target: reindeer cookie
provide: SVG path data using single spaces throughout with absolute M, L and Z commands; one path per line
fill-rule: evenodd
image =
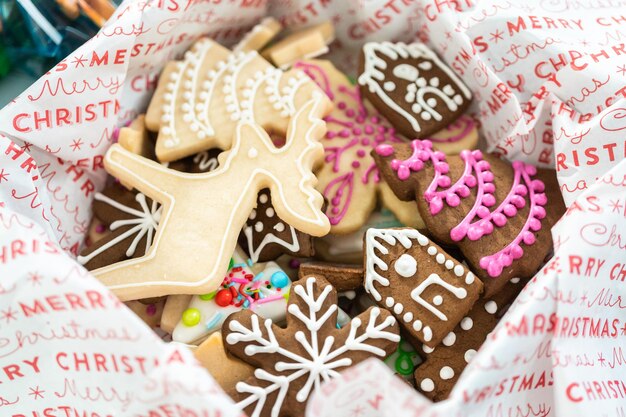
M 172 339 L 177 342 L 188 343 L 194 343 L 221 329 L 223 323 L 230 314 L 245 309 L 250 309 L 262 317 L 271 319 L 275 322 L 281 322 L 285 317 L 288 293 L 292 282 L 284 271 L 274 262 L 269 262 L 265 264 L 247 264 L 243 252 L 238 248 L 235 252 L 229 266 L 229 270 L 219 288 L 211 293 L 200 295 L 194 295 L 188 306 L 183 312 L 172 334 Z
M 426 138 L 431 134 L 440 130 L 458 118 L 470 104 L 471 94 L 469 90 L 450 68 L 445 65 L 432 50 L 422 43 L 369 42 L 363 45 L 358 83 L 364 96 L 368 100 L 407 138 Z
M 160 77 L 158 85 L 146 115 L 146 124 L 150 130 L 159 131 L 156 146 L 156 154 L 159 160 L 165 162 L 177 160 L 211 148 L 230 149 L 234 136 L 238 122 L 254 123 L 266 130 L 284 134 L 290 120 L 303 105 L 311 100 L 313 93 L 320 90 L 300 71 L 290 71 L 285 73 L 266 62 L 256 51 L 232 52 L 206 37 L 196 42 L 185 55 L 183 61 L 169 62 Z
M 356 364 L 370 357 L 384 358 L 394 351 L 400 339 L 396 321 L 387 311 L 374 307 L 356 317 L 340 329 L 336 329 L 338 308 L 336 291 L 322 276 L 309 276 L 293 283 L 287 310 L 287 324 L 285 328 L 281 328 L 268 319 L 263 320 L 257 315 L 247 310 L 233 314 L 225 321 L 223 331 L 224 345 L 228 352 L 257 368 L 253 377 L 239 383 L 229 393 L 243 411 L 250 417 L 269 417 L 302 416 L 308 399 L 314 388 L 318 388 L 322 382 L 337 377 L 342 369 Z
M 434 150 L 431 141 L 414 140 L 410 143 L 378 146 L 373 153 L 381 173 L 397 196 L 404 201 L 416 200 L 420 213 L 433 237 L 444 244 L 458 246 L 471 268 L 483 281 L 487 298 L 494 295 L 513 277 L 530 278 L 541 266 L 552 249 L 551 228 L 564 212 L 564 205 L 554 171 L 537 169 L 533 166 L 517 161 L 511 164 L 477 150 L 464 150 L 459 155 L 449 156 Z
M 424 236 L 416 230 L 408 228 L 400 229 L 372 229 L 367 230 L 365 238 L 365 269 L 364 288 L 374 299 L 378 305 L 392 312 L 412 339 L 418 339 L 427 346 L 434 347 L 457 325 L 464 315 L 470 310 L 482 291 L 483 285 L 473 274 Z
M 328 132 L 322 142 L 325 150 L 325 163 L 316 173 L 319 181 L 317 188 L 326 198 L 328 202 L 326 212 L 331 224 L 331 234 L 347 234 L 359 230 L 365 223 L 376 206 L 380 183 L 378 171 L 370 153 L 379 144 L 401 142 L 388 122 L 360 98 L 358 88 L 351 85 L 347 77 L 333 66 L 329 61 L 320 60 L 298 61 L 293 67 L 304 72 L 318 84 L 335 105 L 332 112 L 326 117 Z M 408 208 L 390 193 L 386 193 L 383 201 L 390 210 L 404 212 L 410 209 L 417 217 L 417 210 L 412 206 Z
M 273 206 L 280 218 L 303 232 L 316 236 L 326 235 L 330 227 L 327 217 L 320 211 L 324 198 L 314 189 L 315 177 L 311 171 L 313 165 L 323 157 L 323 149 L 318 140 L 325 134 L 325 123 L 320 119 L 327 114 L 331 104 L 322 93 L 316 93 L 313 99 L 299 109 L 290 122 L 285 145 L 277 149 L 260 125 L 245 121 L 238 125 L 232 148 L 220 155 L 218 168 L 208 173 L 195 174 L 178 172 L 129 152 L 118 145 L 112 145 L 103 161 L 108 172 L 130 184 L 162 205 L 159 221 L 153 244 L 145 255 L 106 266 L 92 272 L 123 300 L 172 294 L 205 294 L 214 291 L 223 280 L 240 231 L 255 205 L 257 193 L 264 188 L 269 188 Z

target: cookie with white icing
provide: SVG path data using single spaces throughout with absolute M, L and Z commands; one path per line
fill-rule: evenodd
M 472 307 L 482 291 L 482 282 L 471 272 L 417 230 L 409 228 L 389 229 L 372 229 L 368 230 L 365 236 L 365 269 L 364 288 L 373 297 L 377 304 L 393 313 L 409 336 L 433 348 L 459 323 L 462 318 Z
M 280 219 L 272 205 L 268 188 L 259 192 L 257 199 L 257 207 L 251 212 L 239 237 L 239 243 L 248 254 L 253 263 L 274 260 L 283 254 L 306 258 L 314 255 L 313 237 L 297 230 L 292 226 Z
M 238 248 L 233 255 L 229 270 L 218 290 L 206 294 L 193 296 L 188 306 L 183 312 L 172 334 L 173 341 L 185 343 L 194 343 L 221 329 L 223 323 L 229 315 L 243 309 L 250 309 L 261 316 L 279 322 L 283 320 L 285 316 L 287 301 L 287 296 L 291 285 L 291 281 L 278 265 L 273 262 L 254 265 L 247 260 L 242 250 Z
M 341 329 L 337 329 L 337 292 L 323 277 L 307 276 L 293 284 L 287 309 L 287 327 L 280 327 L 268 319 L 264 320 L 248 309 L 231 315 L 223 325 L 224 345 L 228 352 L 257 368 L 253 377 L 239 383 L 228 393 L 249 417 L 273 417 L 302 416 L 311 393 L 325 381 L 338 377 L 342 370 L 371 357 L 385 358 L 395 350 L 400 339 L 398 326 L 395 319 L 385 310 L 374 307 L 354 318 Z
M 422 43 L 394 43 L 386 42 L 369 42 L 364 45 L 361 52 L 360 73 L 358 80 L 362 93 L 392 124 L 400 132 L 408 138 L 425 138 L 445 127 L 464 113 L 471 101 L 471 92 L 451 69 L 443 63 L 435 53 Z
M 428 138 L 433 144 L 433 148 L 442 152 L 448 155 L 455 155 L 466 149 L 475 149 L 478 145 L 479 138 L 478 129 L 475 121 L 469 115 L 463 115 L 444 128 L 433 134 Z
M 175 161 L 169 163 L 167 167 L 178 171 L 192 173 L 203 173 L 212 171 L 218 168 L 219 164 L 218 157 L 222 150 L 215 148 L 208 150 L 202 151 L 194 155 Z
M 455 329 L 446 335 L 441 344 L 434 349 L 422 344 L 419 354 L 424 358 L 424 362 L 415 371 L 414 375 L 417 389 L 427 397 L 434 401 L 440 401 L 446 399 L 463 371 L 474 356 L 511 303 L 524 286 L 523 281 L 515 277 L 497 295 L 490 299 L 479 299 L 470 312 L 466 314 Z
M 95 217 L 104 223 L 110 232 L 101 238 L 82 250 L 76 260 L 90 271 L 125 260 L 145 255 L 153 241 L 160 218 L 162 209 L 159 203 L 147 197 L 143 193 L 128 190 L 119 184 L 113 184 L 101 192 L 95 195 L 92 207 Z

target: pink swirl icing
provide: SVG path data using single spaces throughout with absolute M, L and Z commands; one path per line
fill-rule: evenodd
M 332 225 L 338 225 L 348 211 L 356 181 L 360 180 L 364 184 L 369 184 L 370 180 L 376 183 L 380 181 L 378 170 L 369 152 L 380 144 L 387 142 L 401 142 L 395 132 L 381 116 L 376 114 L 370 115 L 364 105 L 360 96 L 358 88 L 350 85 L 341 85 L 334 91 L 327 73 L 320 66 L 306 62 L 297 62 L 293 67 L 303 71 L 322 89 L 333 102 L 337 110 L 341 110 L 342 118 L 330 116 L 325 118 L 328 131 L 324 140 L 325 162 L 332 165 L 333 171 L 337 176 L 330 181 L 323 192 L 329 203 L 326 213 Z M 342 160 L 347 150 L 355 151 L 356 158 L 351 161 L 349 170 L 341 170 Z M 350 107 L 346 99 L 354 100 L 357 104 L 356 108 Z
M 537 172 L 535 167 L 516 160 L 512 164 L 514 175 L 513 184 L 508 194 L 496 208 L 490 209 L 496 205 L 494 176 L 489 163 L 483 159 L 481 150 L 463 150 L 460 155 L 465 164 L 464 172 L 454 184 L 446 174 L 450 171 L 444 153 L 437 151 L 433 151 L 431 142 L 427 140 L 415 140 L 411 142 L 413 153 L 407 160 L 393 159 L 390 164 L 400 180 L 407 180 L 411 174 L 421 171 L 427 162 L 431 162 L 434 169 L 434 177 L 425 191 L 423 196 L 428 203 L 431 214 L 436 215 L 443 209 L 444 203 L 451 207 L 457 207 L 463 198 L 467 198 L 471 193 L 470 189 L 476 189 L 476 196 L 473 206 L 460 223 L 450 230 L 450 238 L 457 243 L 467 237 L 471 242 L 493 233 L 494 226 L 501 227 L 507 224 L 508 219 L 516 216 L 519 209 L 525 207 L 527 196 L 530 203 L 529 215 L 518 235 L 504 248 L 494 254 L 482 257 L 479 262 L 481 267 L 486 270 L 491 277 L 498 277 L 504 268 L 510 266 L 513 261 L 522 257 L 523 249 L 520 244 L 532 245 L 535 241 L 534 232 L 541 230 L 541 220 L 547 215 L 544 206 L 547 202 L 547 197 L 543 192 L 545 187 L 542 181 L 530 178 Z M 382 156 L 389 157 L 395 152 L 392 146 L 384 144 L 377 147 L 376 152 Z

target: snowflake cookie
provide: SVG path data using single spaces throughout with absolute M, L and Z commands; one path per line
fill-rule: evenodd
M 364 288 L 374 299 L 378 305 L 391 311 L 412 339 L 417 339 L 429 346 L 434 347 L 452 330 L 472 307 L 482 291 L 483 285 L 472 273 L 418 231 L 410 228 L 390 229 L 371 229 L 367 231 L 365 238 L 365 271 Z
M 285 328 L 277 327 L 270 319 L 261 320 L 259 316 L 247 310 L 233 314 L 224 322 L 223 333 L 226 349 L 235 356 L 257 367 L 253 378 L 238 383 L 230 395 L 250 417 L 276 417 L 304 415 L 307 400 L 314 388 L 318 388 L 322 383 L 338 376 L 342 369 L 360 362 L 371 356 L 383 358 L 394 352 L 400 339 L 396 321 L 387 311 L 373 307 L 351 320 L 349 324 L 340 329 L 336 328 L 338 307 L 336 290 L 322 277 L 309 276 L 296 282 L 292 286 L 287 312 L 287 324 Z

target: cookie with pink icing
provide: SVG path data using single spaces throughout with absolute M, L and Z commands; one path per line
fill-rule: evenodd
M 446 245 L 458 246 L 473 272 L 481 278 L 485 286 L 486 297 L 494 295 L 513 277 L 531 278 L 542 265 L 552 250 L 551 228 L 561 216 L 565 209 L 554 171 L 539 169 L 519 161 L 509 163 L 477 150 L 464 150 L 458 155 L 448 156 L 433 149 L 433 144 L 427 140 L 414 140 L 409 143 L 377 146 L 373 154 L 381 173 L 396 195 L 404 201 L 416 200 L 421 215 L 434 239 Z
M 318 180 L 317 189 L 322 192 L 328 203 L 326 212 L 331 224 L 331 234 L 347 234 L 356 231 L 365 224 L 377 205 L 378 199 L 399 217 L 418 217 L 415 207 L 400 201 L 391 194 L 381 192 L 382 185 L 378 170 L 370 153 L 378 145 L 386 143 L 402 143 L 394 129 L 372 106 L 361 99 L 358 87 L 352 85 L 347 76 L 334 67 L 331 62 L 324 60 L 297 61 L 292 67 L 305 73 L 319 86 L 334 103 L 333 111 L 324 119 L 328 130 L 326 136 L 321 140 L 325 151 L 325 162 L 316 172 Z
M 435 53 L 422 43 L 368 42 L 363 46 L 358 81 L 363 95 L 369 101 L 403 134 L 408 138 L 426 138 L 445 127 L 464 113 L 471 101 L 471 92 L 451 69 L 443 63 Z
M 479 299 L 472 310 L 466 314 L 454 330 L 449 333 L 437 347 L 433 348 L 423 344 L 418 351 L 424 361 L 414 372 L 416 387 L 422 394 L 434 401 L 440 401 L 447 398 L 464 369 L 472 360 L 489 334 L 495 327 L 514 299 L 524 286 L 524 282 L 518 278 L 514 278 L 496 295 L 492 299 Z
M 365 235 L 364 288 L 381 308 L 389 310 L 403 327 L 410 340 L 418 340 L 427 346 L 434 347 L 459 323 L 462 318 L 473 306 L 483 289 L 483 284 L 475 275 L 420 232 L 412 228 L 382 229 L 370 228 Z
M 238 248 L 233 255 L 229 269 L 221 285 L 217 290 L 207 294 L 193 296 L 187 308 L 183 311 L 178 323 L 174 329 L 172 336 L 174 341 L 185 343 L 193 343 L 203 340 L 209 335 L 221 329 L 223 323 L 230 314 L 245 309 L 249 309 L 262 317 L 271 319 L 276 322 L 282 321 L 285 317 L 288 294 L 292 282 L 283 270 L 272 261 L 265 264 L 254 264 L 246 258 L 242 250 Z

